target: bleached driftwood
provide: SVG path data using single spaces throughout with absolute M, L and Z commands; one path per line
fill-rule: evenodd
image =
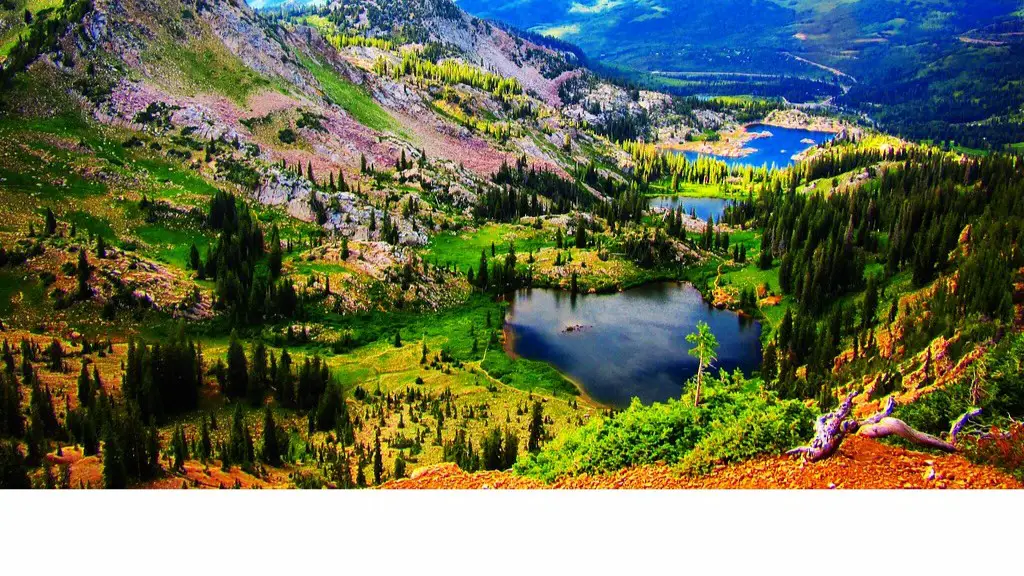
M 970 410 L 958 418 L 951 427 L 948 441 L 914 429 L 903 421 L 891 416 L 895 406 L 894 398 L 890 396 L 885 407 L 880 411 L 861 421 L 848 418 L 856 392 L 851 392 L 844 400 L 837 409 L 818 418 L 815 424 L 815 436 L 809 444 L 789 451 L 789 455 L 802 454 L 807 460 L 816 461 L 826 459 L 835 453 L 847 435 L 855 433 L 872 438 L 881 438 L 891 436 L 898 436 L 912 443 L 949 452 L 956 452 L 956 438 L 969 420 L 981 414 L 981 409 Z
M 965 413 L 952 424 L 948 442 L 932 435 L 915 430 L 903 421 L 892 417 L 883 417 L 876 423 L 867 424 L 860 427 L 858 434 L 873 438 L 880 438 L 894 435 L 916 444 L 934 448 L 948 452 L 956 452 L 955 442 L 958 434 L 971 418 L 975 417 L 981 413 L 981 409 L 975 409 Z
M 848 432 L 847 427 L 849 422 L 856 422 L 847 419 L 852 408 L 852 402 L 856 392 L 851 392 L 843 401 L 837 409 L 832 412 L 821 415 L 815 422 L 815 435 L 809 445 L 790 450 L 787 454 L 803 454 L 809 461 L 817 461 L 831 456 L 839 447 Z

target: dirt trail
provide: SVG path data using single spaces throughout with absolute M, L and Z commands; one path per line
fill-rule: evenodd
M 804 463 L 798 459 L 785 456 L 764 457 L 742 463 L 721 467 L 707 476 L 695 477 L 680 476 L 671 468 L 663 465 L 634 468 L 603 475 L 574 477 L 548 485 L 536 480 L 517 476 L 507 472 L 465 473 L 451 463 L 417 469 L 410 478 L 386 483 L 383 487 L 389 489 L 724 489 L 821 489 L 836 488 L 859 489 L 1020 489 L 1024 487 L 1011 476 L 995 469 L 974 464 L 959 455 L 933 455 L 890 446 L 871 439 L 854 436 L 845 442 L 836 456 L 821 463 Z

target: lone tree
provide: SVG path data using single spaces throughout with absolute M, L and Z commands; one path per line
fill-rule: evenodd
M 91 290 L 88 285 L 88 281 L 91 275 L 91 268 L 84 250 L 79 250 L 78 263 L 76 268 L 77 286 L 77 294 L 80 299 L 88 299 L 91 295 Z
M 686 340 L 693 345 L 689 352 L 690 355 L 696 357 L 699 361 L 696 382 L 696 387 L 694 397 L 694 406 L 699 405 L 700 399 L 703 373 L 706 368 L 710 367 L 717 358 L 716 351 L 719 344 L 716 338 L 707 323 L 702 321 L 697 323 L 697 331 L 687 336 Z

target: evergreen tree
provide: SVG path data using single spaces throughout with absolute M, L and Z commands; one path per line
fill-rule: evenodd
M 395 479 L 400 479 L 406 477 L 406 463 L 400 451 L 395 458 L 393 469 L 393 473 L 392 477 Z
M 47 207 L 45 213 L 44 236 L 51 236 L 55 234 L 57 225 L 57 222 L 53 212 L 49 207 Z
M 718 346 L 718 342 L 710 328 L 705 322 L 702 321 L 697 323 L 697 331 L 687 336 L 686 340 L 693 345 L 688 354 L 698 359 L 698 369 L 696 377 L 696 386 L 694 396 L 694 406 L 700 405 L 703 372 L 708 367 L 716 360 L 717 356 L 716 351 Z
M 22 455 L 16 442 L 12 441 L 2 441 L 0 444 L 0 489 L 4 490 L 19 489 L 26 489 L 31 488 L 31 482 L 26 469 L 24 457 Z
M 380 440 L 380 431 L 379 427 L 376 431 L 374 443 L 373 462 L 373 467 L 374 485 L 380 485 L 382 481 L 383 469 L 383 464 Z
M 270 271 L 271 279 L 275 280 L 280 277 L 282 268 L 283 256 L 279 230 L 276 224 L 274 224 L 271 231 L 270 248 L 268 259 L 268 266 Z
M 180 425 L 176 426 L 172 435 L 172 443 L 171 447 L 173 460 L 173 470 L 179 472 L 183 471 L 184 467 L 184 462 L 188 459 L 189 455 L 188 444 L 183 430 Z
M 202 266 L 198 249 L 193 242 L 190 247 L 189 255 L 189 259 L 187 269 L 199 271 Z
M 262 404 L 264 400 L 266 389 L 269 384 L 269 376 L 267 362 L 267 351 L 266 347 L 262 341 L 258 340 L 252 346 L 250 353 L 249 366 L 250 370 L 247 379 L 247 398 L 251 405 L 258 406 Z
M 77 396 L 80 407 L 88 407 L 92 406 L 93 395 L 92 385 L 87 367 L 87 362 L 83 359 L 80 372 L 77 383 Z
M 117 436 L 113 432 L 114 426 L 110 425 L 105 428 L 102 457 L 103 463 L 103 474 L 104 486 L 109 489 L 113 488 L 116 489 L 125 488 L 127 484 L 127 473 L 122 448 L 119 444 Z
M 25 425 L 21 407 L 21 389 L 17 375 L 12 368 L 3 371 L 0 375 L 0 436 L 22 437 L 25 432 Z
M 576 228 L 575 245 L 577 249 L 584 249 L 587 245 L 587 238 L 585 220 L 581 217 L 577 222 Z
M 280 466 L 282 462 L 282 448 L 279 443 L 278 432 L 270 407 L 266 406 L 264 411 L 263 434 L 263 446 L 262 455 L 263 461 L 272 466 Z
M 503 441 L 503 458 L 502 469 L 508 470 L 512 468 L 518 458 L 519 440 L 518 436 L 512 428 L 506 428 Z
M 534 452 L 540 449 L 540 443 L 544 436 L 544 427 L 543 406 L 539 401 L 535 401 L 532 407 L 531 414 L 531 418 L 528 431 L 529 434 L 527 448 L 529 452 Z
M 244 350 L 237 337 L 237 333 L 233 331 L 230 337 L 227 355 L 227 363 L 226 379 L 224 393 L 231 398 L 239 398 L 244 397 L 249 389 L 247 361 Z
M 476 280 L 477 286 L 482 290 L 486 290 L 488 287 L 488 262 L 486 254 L 482 249 Z
M 77 296 L 81 299 L 86 299 L 90 297 L 92 292 L 88 285 L 88 281 L 91 275 L 91 269 L 84 250 L 79 250 L 78 259 L 78 263 L 76 268 L 77 288 Z
M 232 425 L 229 434 L 228 452 L 231 462 L 246 468 L 253 463 L 254 457 L 254 450 L 251 435 L 248 426 L 244 423 L 242 410 L 240 404 L 237 403 L 233 414 Z

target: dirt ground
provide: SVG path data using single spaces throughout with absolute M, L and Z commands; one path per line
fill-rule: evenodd
M 1020 489 L 1024 486 L 1012 477 L 993 468 L 977 465 L 958 455 L 933 455 L 886 445 L 871 439 L 854 436 L 848 439 L 834 457 L 820 463 L 806 463 L 797 458 L 785 456 L 765 457 L 738 464 L 721 467 L 707 476 L 686 477 L 663 465 L 628 469 L 605 475 L 586 475 L 562 480 L 551 485 L 505 472 L 465 473 L 451 463 L 414 470 L 410 478 L 386 483 L 383 488 L 392 489 L 738 489 Z

